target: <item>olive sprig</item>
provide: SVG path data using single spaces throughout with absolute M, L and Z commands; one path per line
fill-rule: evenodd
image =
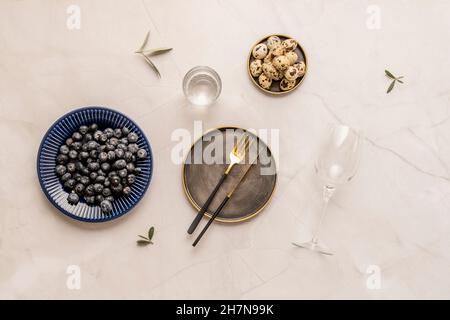
M 405 83 L 400 79 L 404 78 L 404 76 L 396 77 L 389 71 L 387 70 L 385 70 L 385 73 L 388 78 L 392 79 L 392 81 L 387 90 L 387 93 L 390 93 L 393 89 L 395 85 L 396 82 L 398 82 L 402 84 Z
M 152 239 L 154 235 L 155 228 L 153 226 L 149 229 L 148 233 L 148 237 L 142 236 L 143 235 L 139 235 L 137 236 L 141 238 L 137 240 L 137 244 L 140 245 L 144 246 L 149 244 L 153 244 Z
M 159 78 L 161 78 L 161 74 L 156 66 L 151 60 L 149 57 L 159 55 L 168 52 L 172 50 L 172 48 L 164 47 L 145 50 L 145 48 L 147 45 L 149 41 L 150 35 L 150 31 L 147 33 L 143 43 L 142 44 L 139 49 L 134 52 L 144 57 L 145 60 L 149 65 L 155 72 Z

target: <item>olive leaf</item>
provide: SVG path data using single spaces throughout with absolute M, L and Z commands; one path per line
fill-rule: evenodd
M 400 79 L 404 78 L 404 76 L 396 77 L 389 71 L 385 69 L 385 73 L 389 78 L 393 79 L 393 80 L 389 86 L 387 90 L 387 93 L 390 93 L 393 89 L 395 85 L 396 82 L 398 82 L 402 84 L 405 83 Z
M 161 77 L 161 75 L 158 69 L 154 64 L 145 54 L 141 53 L 140 53 L 144 58 L 148 64 L 155 72 L 160 79 Z
M 393 80 L 387 90 L 387 93 L 390 93 L 394 87 L 396 80 Z
M 154 49 L 143 51 L 144 54 L 148 56 L 154 56 L 162 54 L 168 52 L 172 50 L 172 48 L 158 48 Z
M 148 239 L 151 240 L 152 240 L 153 236 L 154 236 L 154 232 L 155 228 L 153 226 L 149 229 L 148 234 Z
M 140 235 L 137 236 L 143 239 L 148 241 L 149 239 L 147 237 Z
M 390 71 L 386 70 L 385 69 L 385 74 L 392 79 L 396 79 L 396 78 Z
M 144 40 L 141 46 L 140 47 L 137 51 L 134 52 L 136 53 L 142 53 L 144 49 L 148 42 L 150 34 L 150 31 L 148 31 Z

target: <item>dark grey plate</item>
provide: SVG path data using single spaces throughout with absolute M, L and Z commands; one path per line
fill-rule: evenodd
M 183 169 L 183 186 L 188 199 L 198 212 L 205 202 L 229 164 L 229 153 L 238 137 L 245 130 L 235 127 L 224 127 L 208 132 L 192 146 L 187 156 Z M 275 189 L 277 176 L 275 161 L 268 146 L 255 135 L 249 132 L 257 142 L 252 145 L 253 156 L 257 154 L 258 147 L 260 156 L 243 180 L 216 220 L 223 222 L 237 222 L 247 220 L 258 214 L 268 203 Z M 236 183 L 245 168 L 249 166 L 250 161 L 247 159 L 244 164 L 236 165 L 217 193 L 206 214 L 210 216 L 219 205 L 227 194 Z M 216 160 L 213 164 L 207 156 L 212 154 Z M 214 148 L 218 152 L 211 152 Z

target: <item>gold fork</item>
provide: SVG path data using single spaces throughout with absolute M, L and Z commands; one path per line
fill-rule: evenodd
M 230 159 L 230 163 L 210 195 L 194 219 L 188 230 L 188 234 L 192 234 L 198 225 L 207 210 L 213 199 L 218 190 L 225 180 L 232 169 L 235 165 L 240 163 L 244 160 L 247 153 L 249 149 L 253 142 L 248 133 L 244 133 L 239 139 L 237 143 L 234 145 L 232 150 L 229 155 Z

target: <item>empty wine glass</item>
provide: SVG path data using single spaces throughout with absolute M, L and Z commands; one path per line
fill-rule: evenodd
M 323 199 L 321 215 L 318 223 L 313 234 L 312 239 L 308 242 L 302 243 L 294 242 L 293 244 L 297 246 L 318 252 L 323 254 L 332 255 L 328 247 L 318 242 L 318 238 L 319 230 L 324 218 L 328 204 L 338 185 L 341 185 L 350 181 L 355 175 L 359 163 L 362 140 L 360 133 L 349 127 L 344 125 L 332 125 L 330 135 L 320 151 L 315 166 L 315 170 L 323 183 Z

